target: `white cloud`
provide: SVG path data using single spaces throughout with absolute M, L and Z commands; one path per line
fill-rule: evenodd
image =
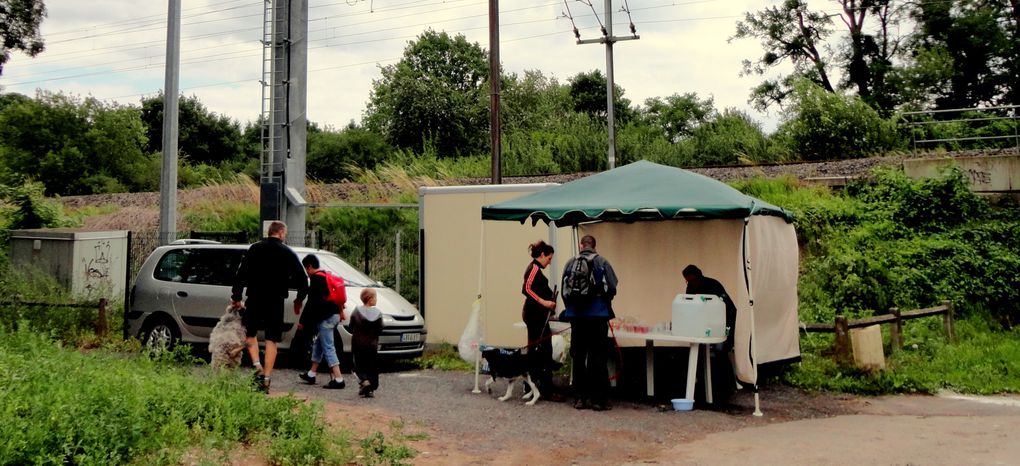
M 48 16 L 42 27 L 48 50 L 34 59 L 15 53 L 0 78 L 4 91 L 33 94 L 35 89 L 58 90 L 136 105 L 140 96 L 156 94 L 163 88 L 167 5 L 165 1 L 96 0 L 88 2 L 54 0 L 47 2 Z M 389 64 L 399 58 L 405 45 L 427 27 L 460 34 L 488 49 L 487 0 L 309 0 L 308 118 L 323 126 L 341 127 L 362 117 L 373 79 L 379 78 L 378 64 Z M 713 97 L 718 108 L 734 107 L 747 112 L 770 128 L 775 126 L 776 116 L 757 113 L 746 104 L 750 88 L 760 79 L 739 76 L 741 60 L 761 54 L 760 46 L 753 40 L 726 42 L 745 11 L 760 9 L 776 2 L 725 0 L 629 0 L 639 40 L 618 42 L 614 47 L 615 79 L 633 103 L 642 103 L 646 98 L 695 91 L 700 97 Z M 183 2 L 180 88 L 185 95 L 196 95 L 210 110 L 244 122 L 255 119 L 260 111 L 262 46 L 263 0 L 191 0 Z M 501 1 L 501 57 L 504 69 L 513 73 L 535 68 L 562 81 L 582 71 L 605 68 L 605 48 L 600 45 L 576 45 L 562 1 L 546 0 Z M 567 2 L 584 39 L 599 35 L 597 22 L 587 5 L 575 1 Z M 615 11 L 613 32 L 618 36 L 629 34 L 626 14 Z M 602 17 L 602 2 L 592 1 Z

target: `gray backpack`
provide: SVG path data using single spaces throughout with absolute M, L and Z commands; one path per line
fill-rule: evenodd
M 561 290 L 564 303 L 571 306 L 585 306 L 591 303 L 598 294 L 599 289 L 595 274 L 594 255 L 587 255 L 581 254 L 575 258 L 568 270 L 564 271 Z

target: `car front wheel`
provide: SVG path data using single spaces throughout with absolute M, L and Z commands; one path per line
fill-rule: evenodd
M 180 331 L 172 320 L 166 317 L 158 317 L 148 325 L 143 333 L 143 344 L 151 353 L 157 353 L 167 351 L 172 349 L 180 342 L 181 336 Z

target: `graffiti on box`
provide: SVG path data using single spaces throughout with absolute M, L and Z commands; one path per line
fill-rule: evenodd
M 112 246 L 110 240 L 101 240 L 96 242 L 91 254 L 87 253 L 83 255 L 81 259 L 85 276 L 85 291 L 90 294 L 109 287 L 111 284 L 109 280 L 111 273 L 112 260 L 111 255 Z

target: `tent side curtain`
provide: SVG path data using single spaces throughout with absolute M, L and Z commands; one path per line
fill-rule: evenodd
M 678 219 L 741 219 L 751 215 L 775 215 L 789 222 L 793 219 L 785 210 L 744 194 L 722 182 L 685 170 L 644 161 L 640 161 L 619 168 L 587 177 L 526 196 L 482 207 L 481 219 L 525 222 L 530 218 L 533 224 L 539 221 L 554 222 L 561 227 L 594 221 L 619 221 L 623 222 Z

